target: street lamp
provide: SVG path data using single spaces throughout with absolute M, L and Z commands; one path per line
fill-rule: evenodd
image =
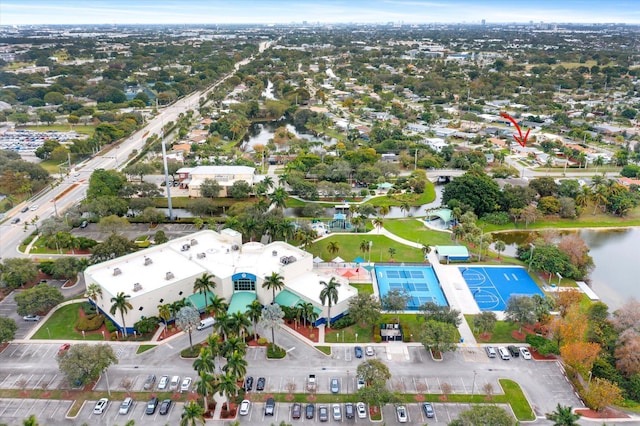
M 533 259 L 534 249 L 535 251 L 535 245 L 530 243 L 529 244 L 531 247 L 530 262 L 529 260 L 528 272 L 530 272 L 531 266 Z
M 355 340 L 357 344 L 358 338 L 358 333 L 355 333 Z
M 340 334 L 341 333 L 337 332 L 336 342 L 340 341 L 339 340 Z
M 472 397 L 474 396 L 475 384 L 477 372 L 474 369 L 473 373 L 474 373 L 472 385 L 472 391 L 471 395 Z

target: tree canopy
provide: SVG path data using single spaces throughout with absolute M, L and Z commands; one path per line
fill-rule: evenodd
M 101 373 L 111 365 L 118 363 L 118 359 L 110 345 L 106 344 L 72 344 L 68 350 L 61 353 L 57 358 L 60 370 L 65 376 L 70 384 L 86 384 L 97 379 Z

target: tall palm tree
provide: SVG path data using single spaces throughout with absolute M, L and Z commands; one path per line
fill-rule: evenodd
M 171 317 L 171 312 L 170 305 L 168 304 L 161 304 L 157 306 L 158 310 L 158 314 L 159 318 L 163 321 L 166 330 L 168 323 L 168 321 Z
M 218 376 L 219 380 L 217 384 L 217 391 L 226 397 L 229 402 L 233 396 L 237 396 L 237 393 L 239 389 L 236 378 L 230 374 L 224 374 Z
M 171 316 L 176 319 L 177 314 L 183 307 L 187 305 L 187 301 L 184 297 L 183 299 L 174 301 L 174 302 L 169 305 L 169 308 L 171 312 Z
M 268 290 L 272 290 L 273 294 L 273 302 L 275 302 L 275 294 L 276 290 L 281 291 L 284 286 L 284 278 L 276 272 L 272 272 L 271 276 L 266 277 L 264 283 L 263 281 L 262 287 Z
M 234 377 L 238 381 L 243 380 L 246 374 L 248 363 L 244 358 L 244 354 L 240 352 L 233 352 L 227 359 L 226 364 L 222 368 L 225 373 L 230 375 Z
M 184 405 L 182 416 L 181 414 L 180 426 L 195 426 L 200 422 L 203 426 L 206 422 L 204 416 L 205 410 L 193 400 Z
M 365 240 L 362 240 L 360 244 L 359 248 L 366 260 L 366 253 L 369 252 L 371 245 L 370 247 L 369 241 Z
M 245 342 L 234 336 L 231 336 L 222 344 L 220 352 L 223 357 L 226 358 L 230 357 L 232 354 L 237 352 L 242 354 L 246 353 L 247 346 Z
M 262 180 L 262 182 L 268 190 L 274 187 L 274 182 L 272 177 L 268 175 Z
M 378 229 L 378 232 L 379 234 L 384 225 L 384 220 L 381 218 L 383 217 L 375 217 L 372 222 L 374 226 L 374 227 Z
M 203 397 L 204 408 L 204 412 L 208 412 L 208 401 L 209 395 L 215 393 L 216 387 L 216 377 L 212 374 L 205 371 L 199 371 L 198 374 L 200 379 L 195 382 L 195 389 L 198 394 Z
M 226 312 L 216 315 L 216 320 L 213 326 L 213 329 L 224 337 L 224 340 L 227 340 L 227 337 L 230 331 L 231 323 L 231 319 Z
M 216 286 L 216 283 L 213 281 L 214 275 L 205 273 L 203 275 L 195 280 L 194 283 L 193 291 L 203 295 L 205 302 L 205 312 L 208 306 L 208 302 L 207 293 L 211 292 Z
M 337 254 L 339 252 L 340 248 L 338 242 L 334 241 L 330 241 L 327 245 L 327 251 L 333 256 Z
M 582 416 L 578 413 L 572 413 L 572 407 L 568 406 L 563 406 L 558 403 L 555 411 L 550 413 L 546 413 L 546 418 L 554 422 L 554 426 L 578 426 L 578 421 Z
M 209 303 L 207 307 L 207 313 L 212 314 L 217 318 L 218 316 L 226 313 L 228 308 L 228 304 L 226 303 L 225 299 L 216 295 L 212 295 L 214 296 L 209 298 Z
M 257 323 L 259 322 L 263 307 L 258 300 L 254 300 L 251 304 L 247 306 L 247 309 L 245 313 L 249 319 L 252 323 L 252 326 L 254 334 L 254 339 L 258 340 L 257 339 Z
M 123 332 L 125 337 L 127 336 L 126 326 L 124 316 L 129 310 L 133 308 L 132 304 L 127 300 L 132 296 L 127 295 L 123 292 L 119 292 L 116 296 L 111 298 L 112 305 L 110 309 L 110 312 L 113 316 L 118 310 L 121 315 Z
M 282 210 L 285 206 L 285 202 L 288 197 L 288 194 L 284 188 L 285 187 L 277 187 L 270 195 L 271 204 L 277 206 L 275 207 Z
M 406 202 L 402 202 L 400 207 L 401 211 L 403 211 L 404 216 L 406 217 L 407 212 L 409 211 L 411 207 L 409 203 L 405 201 Z
M 328 309 L 328 316 L 327 321 L 329 329 L 330 327 L 331 317 L 330 313 L 332 305 L 338 302 L 338 288 L 342 285 L 336 281 L 335 277 L 332 277 L 328 283 L 324 281 L 320 281 L 320 283 L 323 287 L 321 291 L 319 296 L 323 306 L 327 303 Z
M 386 205 L 383 205 L 378 208 L 378 209 L 380 216 L 385 217 L 390 211 L 390 207 Z
M 247 317 L 246 315 L 236 310 L 230 317 L 230 324 L 231 322 L 230 328 L 234 335 L 244 338 L 246 332 L 251 325 L 251 321 Z
M 102 298 L 103 292 L 102 293 L 102 289 L 98 284 L 94 283 L 91 283 L 87 288 L 87 290 L 85 294 L 87 298 L 92 300 L 96 303 L 98 297 Z
M 203 372 L 210 373 L 215 373 L 215 365 L 213 351 L 211 347 L 207 346 L 201 347 L 199 356 L 194 361 L 192 365 L 194 369 L 197 373 Z

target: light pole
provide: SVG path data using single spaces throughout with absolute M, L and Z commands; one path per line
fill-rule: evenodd
M 355 333 L 355 340 L 357 344 L 358 341 L 358 333 Z
M 107 369 L 104 370 L 105 376 L 105 377 L 107 385 L 108 395 L 111 396 L 110 389 L 109 381 L 107 371 Z
M 341 333 L 337 332 L 336 342 L 340 341 L 339 340 L 340 334 Z
M 347 394 L 349 394 L 349 370 L 345 371 L 347 372 Z
M 473 373 L 474 373 L 472 385 L 472 391 L 471 395 L 473 398 L 475 389 L 475 384 L 477 372 L 474 369 Z
M 530 243 L 531 249 L 530 259 L 528 268 L 528 272 L 530 272 L 531 266 L 533 260 L 533 256 L 535 248 L 535 245 L 534 245 Z

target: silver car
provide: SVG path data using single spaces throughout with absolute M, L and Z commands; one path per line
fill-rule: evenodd
M 339 380 L 336 378 L 332 378 L 330 384 L 330 392 L 336 394 L 340 392 L 340 387 Z

